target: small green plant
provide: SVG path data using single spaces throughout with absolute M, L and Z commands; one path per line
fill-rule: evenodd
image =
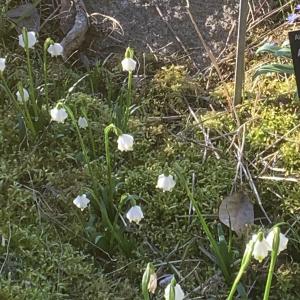
M 286 74 L 290 75 L 294 74 L 294 68 L 292 64 L 290 63 L 272 63 L 270 64 L 264 64 L 257 68 L 253 76 L 253 79 L 255 79 L 259 76 L 264 74 L 275 73 Z M 284 58 L 289 61 L 291 58 L 291 50 L 289 45 L 285 43 L 281 46 L 279 46 L 273 43 L 267 43 L 257 49 L 256 54 L 265 53 L 269 53 L 279 58 Z

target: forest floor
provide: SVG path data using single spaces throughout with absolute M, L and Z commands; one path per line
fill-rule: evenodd
M 228 99 L 233 95 L 233 53 L 223 52 L 226 63 L 220 59 L 221 70 L 226 80 L 222 84 L 202 56 L 198 37 L 183 8 L 184 1 L 159 1 L 163 16 L 174 15 L 167 21 L 188 50 L 197 67 L 192 66 L 181 45 L 162 19 L 153 1 L 104 1 L 103 8 L 89 0 L 85 2 L 89 13 L 98 12 L 114 17 L 122 26 L 124 33 L 107 31 L 101 40 L 97 34 L 97 23 L 87 37 L 89 44 L 65 63 L 59 58 L 48 58 L 49 88 L 50 103 L 53 108 L 59 100 L 65 99 L 77 119 L 84 109 L 90 126 L 81 133 L 91 159 L 90 164 L 86 164 L 76 129 L 69 117 L 63 125 L 51 121 L 46 110 L 45 123 L 39 129 L 37 136 L 31 135 L 4 90 L 0 79 L 0 155 L 0 300 L 60 300 L 65 299 L 142 300 L 141 281 L 147 263 L 152 262 L 159 278 L 172 273 L 185 292 L 187 299 L 225 299 L 230 288 L 219 269 L 206 235 L 199 223 L 191 202 L 175 171 L 178 165 L 216 240 L 220 237 L 219 206 L 228 195 L 235 195 L 237 206 L 242 199 L 236 195 L 246 194 L 253 206 L 254 222 L 241 234 L 232 233 L 222 224 L 232 254 L 230 268 L 232 276 L 237 273 L 246 244 L 254 233 L 261 229 L 266 233 L 277 223 L 282 223 L 281 229 L 289 238 L 288 248 L 280 254 L 277 261 L 270 299 L 298 300 L 300 276 L 300 151 L 300 107 L 294 76 L 273 74 L 263 75 L 255 82 L 252 75 L 261 64 L 275 62 L 289 63 L 290 59 L 274 57 L 268 54 L 255 55 L 257 47 L 272 38 L 280 45 L 286 40 L 288 31 L 297 27 L 286 24 L 285 17 L 292 10 L 287 6 L 259 24 L 249 17 L 252 30 L 248 34 L 246 58 L 247 64 L 244 103 L 236 107 L 236 117 L 229 108 Z M 128 130 L 134 137 L 134 151 L 126 153 L 120 152 L 113 137 L 109 140 L 112 157 L 112 174 L 117 183 L 113 201 L 119 212 L 117 226 L 131 246 L 131 252 L 124 254 L 114 238 L 107 239 L 109 229 L 102 226 L 101 220 L 90 207 L 81 212 L 73 203 L 74 197 L 85 192 L 91 198 L 92 182 L 88 165 L 96 169 L 97 184 L 104 186 L 107 182 L 107 164 L 103 130 L 113 122 L 118 122 L 116 108 L 121 95 L 127 87 L 127 74 L 121 70 L 121 61 L 129 41 L 140 61 L 138 73 L 134 75 L 133 103 L 136 107 L 130 118 Z M 199 3 L 191 0 L 191 10 L 208 43 L 216 55 L 224 48 L 232 23 L 236 18 L 236 5 L 222 1 L 213 1 L 208 5 Z M 0 57 L 8 56 L 4 75 L 13 94 L 17 91 L 17 83 L 22 81 L 24 88 L 29 86 L 24 50 L 17 44 L 17 33 L 5 17 L 6 11 L 16 5 L 16 1 L 9 1 L 1 8 L 0 23 Z M 31 52 L 33 75 L 39 101 L 44 99 L 43 56 L 43 42 L 48 36 L 59 41 L 62 37 L 56 19 L 48 21 L 39 34 L 39 42 Z M 262 299 L 270 259 L 266 258 L 262 263 L 253 260 L 242 281 L 249 299 Z M 157 177 L 167 169 L 176 178 L 176 185 L 170 194 L 156 189 Z M 143 209 L 144 218 L 139 225 L 127 222 L 126 215 L 132 201 L 137 201 Z M 99 58 L 97 64 L 87 67 L 82 64 L 82 54 Z M 162 279 L 153 299 L 163 299 L 164 284 Z M 47 18 L 48 6 L 43 9 L 42 21 Z M 202 29 L 204 25 L 214 29 L 210 32 Z M 206 72 L 196 72 L 206 66 Z

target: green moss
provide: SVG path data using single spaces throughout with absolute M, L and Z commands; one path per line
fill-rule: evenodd
M 300 131 L 299 131 L 289 137 L 287 137 L 285 142 L 281 145 L 280 150 L 281 155 L 286 166 L 290 169 L 298 169 L 300 166 Z

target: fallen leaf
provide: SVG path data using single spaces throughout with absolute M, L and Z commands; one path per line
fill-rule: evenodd
M 26 4 L 22 5 L 21 5 L 12 9 L 8 11 L 6 15 L 9 20 L 16 24 L 16 28 L 19 33 L 21 33 L 24 26 L 28 31 L 32 31 L 39 32 L 40 26 L 40 16 L 37 9 L 33 4 L 29 3 Z
M 224 198 L 220 205 L 219 210 L 219 218 L 222 223 L 231 228 L 231 230 L 235 231 L 239 237 L 243 232 L 247 224 L 254 224 L 254 211 L 252 202 L 249 199 L 247 195 L 243 192 L 234 192 L 233 194 Z

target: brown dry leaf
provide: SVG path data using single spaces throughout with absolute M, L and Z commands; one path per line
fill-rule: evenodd
M 245 225 L 254 223 L 254 212 L 253 205 L 250 201 L 247 195 L 243 192 L 234 192 L 233 194 L 224 198 L 220 205 L 219 210 L 219 218 L 222 223 L 229 227 L 234 231 L 240 236 L 245 229 Z
M 29 3 L 23 5 L 21 5 L 10 10 L 6 14 L 9 20 L 16 24 L 16 28 L 19 33 L 21 33 L 24 26 L 28 31 L 32 31 L 39 32 L 40 26 L 40 16 L 37 9 L 33 4 Z

